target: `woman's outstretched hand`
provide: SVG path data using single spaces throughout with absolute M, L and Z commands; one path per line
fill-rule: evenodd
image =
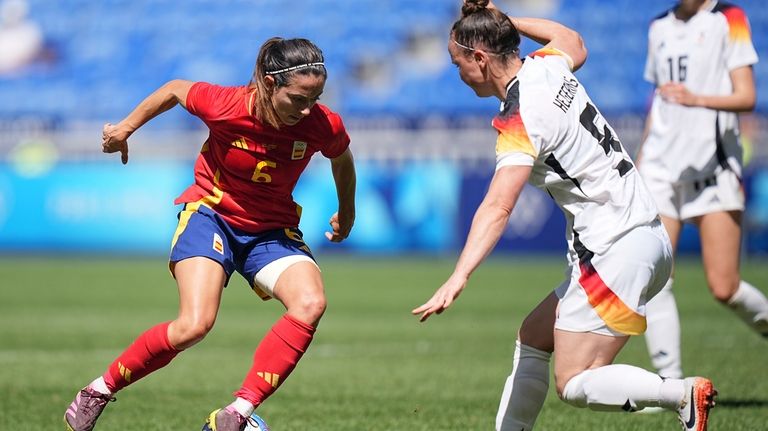
M 451 305 L 464 289 L 468 280 L 452 275 L 434 294 L 426 303 L 412 310 L 412 314 L 419 315 L 419 321 L 424 322 L 433 314 L 440 314 Z

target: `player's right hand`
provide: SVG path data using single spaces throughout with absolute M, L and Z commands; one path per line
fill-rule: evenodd
M 344 217 L 340 217 L 338 212 L 332 215 L 329 221 L 329 224 L 331 228 L 331 232 L 325 232 L 325 235 L 328 240 L 332 242 L 340 242 L 347 238 L 352 228 L 355 219 L 348 216 Z
M 103 126 L 102 145 L 102 151 L 105 153 L 114 153 L 119 151 L 121 154 L 121 160 L 123 164 L 127 164 L 128 160 L 128 147 L 127 140 L 130 134 L 130 133 L 121 130 L 118 126 L 108 123 Z
M 453 274 L 434 294 L 428 301 L 410 312 L 414 315 L 418 315 L 420 322 L 424 322 L 433 314 L 440 314 L 448 308 L 457 298 L 466 286 L 467 279 Z

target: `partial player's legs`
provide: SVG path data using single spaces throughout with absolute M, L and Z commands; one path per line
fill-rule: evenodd
M 673 278 L 670 278 L 661 291 L 646 304 L 646 312 L 647 328 L 645 334 L 646 345 L 650 356 L 653 367 L 657 370 L 658 374 L 665 377 L 681 378 L 683 374 L 681 360 L 681 331 L 678 311 L 676 302 L 673 292 Z
M 139 336 L 108 368 L 105 374 L 96 379 L 79 393 L 65 414 L 64 420 L 71 431 L 89 431 L 94 428 L 96 421 L 114 393 L 168 364 L 180 351 L 197 343 L 207 334 L 214 324 L 226 275 L 222 267 L 218 262 L 202 257 L 196 257 L 177 262 L 173 269 L 178 285 L 180 299 L 179 314 L 176 320 L 159 324 L 151 328 Z
M 730 308 L 746 323 L 754 330 L 764 337 L 768 337 L 768 299 L 762 292 L 740 278 L 739 267 L 739 261 L 741 241 L 741 221 L 742 213 L 737 211 L 708 214 L 700 217 L 695 220 L 699 227 L 702 245 L 702 256 L 709 288 L 716 299 Z
M 728 302 L 738 289 L 740 278 L 739 272 L 740 256 L 741 232 L 741 212 L 718 212 L 696 218 L 694 222 L 699 228 L 702 246 L 702 259 L 709 288 L 715 298 L 724 304 Z
M 614 337 L 592 333 L 578 333 L 559 330 L 555 330 L 555 375 L 558 393 L 564 401 L 577 407 L 587 407 L 596 411 L 623 411 L 630 412 L 649 407 L 661 407 L 678 412 L 679 419 L 685 430 L 705 431 L 707 425 L 709 409 L 713 406 L 716 393 L 710 380 L 701 377 L 682 379 L 663 378 L 655 374 L 634 366 L 620 364 L 610 365 L 629 337 Z
M 180 261 L 171 267 L 177 282 L 180 298 L 178 318 L 169 324 L 168 337 L 171 344 L 182 350 L 190 347 L 202 340 L 212 328 L 217 316 L 223 291 L 227 276 L 221 264 L 205 257 L 193 257 Z
M 615 357 L 628 340 L 629 336 L 611 336 L 585 332 L 572 332 L 556 329 L 554 330 L 555 352 L 560 353 L 556 355 L 554 371 L 557 392 L 562 398 L 566 384 L 575 376 L 587 370 L 594 369 L 612 364 Z
M 660 292 L 646 303 L 646 312 L 647 328 L 645 334 L 645 340 L 653 366 L 662 377 L 682 378 L 681 351 L 681 334 L 678 310 L 673 292 L 673 279 L 671 276 Z M 662 221 L 670 239 L 673 250 L 677 250 L 678 241 L 683 225 L 679 219 L 662 216 Z
M 254 407 L 260 404 L 281 385 L 294 368 L 312 341 L 316 326 L 325 310 L 326 304 L 322 282 L 319 270 L 313 262 L 297 262 L 284 271 L 278 280 L 274 290 L 274 296 L 285 305 L 287 312 L 271 329 L 262 340 L 255 352 L 253 365 L 236 395 L 249 401 Z
M 560 288 L 556 291 L 561 298 L 555 327 L 555 376 L 558 393 L 563 400 L 575 406 L 600 411 L 632 412 L 647 407 L 661 407 L 677 411 L 682 416 L 690 402 L 690 388 L 698 401 L 697 414 L 692 424 L 696 430 L 705 430 L 709 409 L 714 403 L 714 389 L 707 379 L 689 380 L 665 378 L 637 367 L 611 363 L 628 339 L 628 334 L 641 334 L 645 328 L 645 320 L 642 314 L 646 295 L 652 296 L 662 288 L 671 275 L 672 251 L 665 231 L 660 224 L 654 223 L 632 231 L 616 241 L 605 254 L 594 254 L 580 244 L 579 264 L 566 291 Z
M 285 305 L 287 312 L 267 333 L 255 351 L 253 364 L 244 380 L 242 386 L 235 394 L 236 400 L 225 408 L 212 413 L 202 430 L 231 431 L 242 431 L 245 427 L 245 421 L 262 402 L 267 398 L 285 381 L 307 349 L 313 338 L 316 326 L 325 310 L 326 303 L 320 271 L 312 260 L 300 260 L 281 270 L 270 293 Z M 270 270 L 269 265 L 264 270 Z M 279 264 L 279 260 L 272 263 Z
M 551 354 L 554 348 L 553 332 L 558 299 L 554 291 L 538 305 L 525 319 L 519 331 L 514 354 L 512 371 L 505 383 L 496 419 L 496 429 L 504 431 L 531 430 L 545 400 L 549 385 L 549 366 Z
M 326 307 L 326 300 L 320 270 L 314 262 L 302 261 L 293 264 L 284 271 L 280 276 L 273 291 L 276 298 L 282 302 L 286 308 L 287 316 L 302 322 L 306 325 L 316 327 L 325 311 Z

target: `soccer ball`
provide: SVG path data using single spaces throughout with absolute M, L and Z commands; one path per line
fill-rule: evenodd
M 247 423 L 244 431 L 269 431 L 269 428 L 264 420 L 255 413 L 252 413 L 250 417 L 247 419 Z

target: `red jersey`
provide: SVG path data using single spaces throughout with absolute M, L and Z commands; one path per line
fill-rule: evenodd
M 308 115 L 293 126 L 282 126 L 279 130 L 258 120 L 253 113 L 254 91 L 245 86 L 225 87 L 199 82 L 191 87 L 187 96 L 187 110 L 205 123 L 210 132 L 195 163 L 194 183 L 175 200 L 175 204 L 197 202 L 209 206 L 234 227 L 253 233 L 274 229 L 298 226 L 302 209 L 293 199 L 292 192 L 300 176 L 314 153 L 319 152 L 328 158 L 336 158 L 345 152 L 350 141 L 340 116 L 323 105 L 315 104 Z

